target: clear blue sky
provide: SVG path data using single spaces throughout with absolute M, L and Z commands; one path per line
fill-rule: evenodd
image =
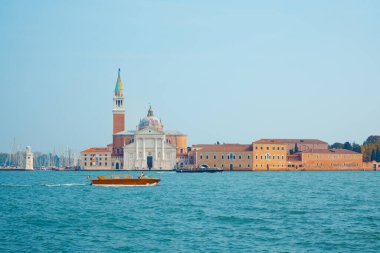
M 90 146 L 102 146 L 112 142 L 112 98 L 117 76 L 117 68 L 121 68 L 126 97 L 126 126 L 132 130 L 146 114 L 149 102 L 168 130 L 178 130 L 188 134 L 189 144 L 223 142 L 248 143 L 260 138 L 317 138 L 330 142 L 350 140 L 362 143 L 368 135 L 380 133 L 380 1 L 197 1 L 11 1 L 1 0 L 0 5 L 0 99 L 1 116 L 0 133 L 0 151 L 9 151 L 15 137 L 17 143 L 32 146 L 33 150 L 48 151 L 56 148 L 69 146 L 78 151 Z

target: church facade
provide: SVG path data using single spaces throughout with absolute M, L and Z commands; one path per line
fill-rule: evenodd
M 113 100 L 113 143 L 104 148 L 105 152 L 111 152 L 111 162 L 107 164 L 108 166 L 104 168 L 104 163 L 99 162 L 103 169 L 124 170 L 170 170 L 187 163 L 187 135 L 177 131 L 165 131 L 161 120 L 155 116 L 152 108 L 150 107 L 146 116 L 140 121 L 136 130 L 125 130 L 125 105 L 124 90 L 120 75 L 120 68 L 119 70 Z M 95 155 L 99 156 L 99 153 L 95 154 L 88 153 L 95 148 L 90 148 L 81 152 L 81 167 L 84 169 L 97 169 L 97 165 Z M 101 148 L 96 149 L 101 151 Z
M 113 161 L 114 169 L 117 169 L 121 167 L 127 169 L 131 168 L 136 169 L 141 169 L 164 170 L 173 169 L 179 161 L 176 154 L 177 146 L 171 142 L 167 135 L 168 133 L 163 130 L 163 126 L 160 120 L 154 116 L 152 108 L 149 108 L 147 116 L 141 120 L 136 131 L 122 131 L 114 134 L 114 139 L 122 139 L 123 143 L 122 153 L 122 157 L 119 157 L 116 152 Z M 177 135 L 181 135 L 178 131 Z

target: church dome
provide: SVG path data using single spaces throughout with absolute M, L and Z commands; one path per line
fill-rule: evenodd
M 150 127 L 159 131 L 161 131 L 163 130 L 163 126 L 161 120 L 154 116 L 152 108 L 150 107 L 148 111 L 147 117 L 141 119 L 139 124 L 138 129 L 141 130 L 145 128 Z

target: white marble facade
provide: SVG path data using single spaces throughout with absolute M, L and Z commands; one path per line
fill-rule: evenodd
M 124 146 L 124 168 L 128 170 L 137 169 L 141 169 L 148 170 L 146 169 L 159 170 L 170 170 L 174 168 L 176 163 L 176 148 L 172 145 L 166 142 L 165 133 L 156 127 L 149 126 L 135 132 L 133 142 Z

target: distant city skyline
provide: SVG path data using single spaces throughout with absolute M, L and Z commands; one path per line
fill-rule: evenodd
M 36 1 L 2 1 L 0 11 L 0 54 L 0 103 L 1 111 L 0 152 L 10 152 L 15 137 L 17 144 L 30 145 L 33 151 L 48 152 L 68 146 L 77 151 L 90 147 L 102 147 L 112 142 L 112 117 L 113 95 L 119 67 L 124 87 L 126 110 L 126 129 L 135 129 L 140 119 L 146 116 L 150 103 L 157 117 L 161 118 L 165 129 L 179 129 L 188 135 L 189 145 L 209 143 L 249 143 L 262 138 L 307 138 L 320 139 L 329 143 L 349 141 L 361 144 L 370 135 L 379 135 L 380 82 L 380 1 L 317 1 L 313 2 L 239 1 L 233 3 L 228 1 L 209 2 L 201 1 L 184 2 L 170 1 Z

